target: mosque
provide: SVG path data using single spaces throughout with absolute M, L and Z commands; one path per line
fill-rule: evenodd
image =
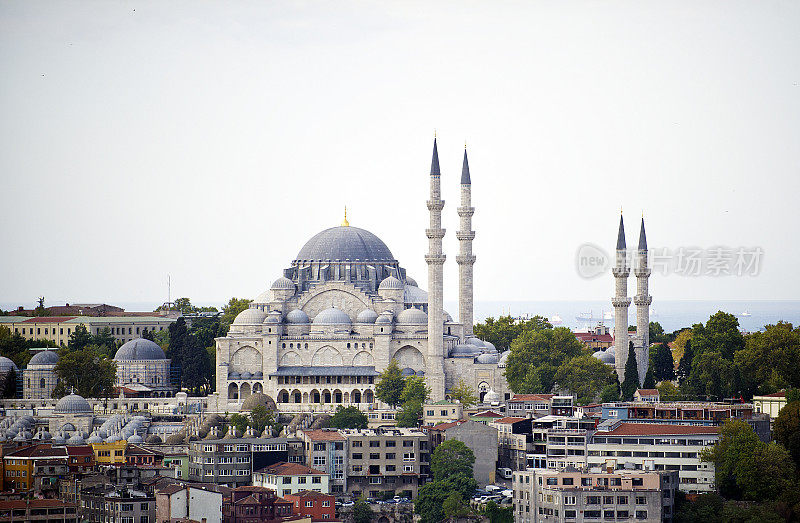
M 308 240 L 280 277 L 236 317 L 227 336 L 216 340 L 216 388 L 221 406 L 240 403 L 250 395 L 261 392 L 273 398 L 280 409 L 287 412 L 334 408 L 339 405 L 374 405 L 377 378 L 393 358 L 407 375 L 424 376 L 433 401 L 445 399 L 448 392 L 461 378 L 487 402 L 511 395 L 503 374 L 505 361 L 491 343 L 480 340 L 473 335 L 473 265 L 477 259 L 472 251 L 472 232 L 471 178 L 465 149 L 460 184 L 459 229 L 456 233 L 460 247 L 456 259 L 459 269 L 458 323 L 443 308 L 443 265 L 446 258 L 443 248 L 441 177 L 436 139 L 434 142 L 430 178 L 428 245 L 428 290 L 422 290 L 394 256 L 385 242 L 367 230 L 350 226 L 346 218 L 341 226 L 324 230 Z

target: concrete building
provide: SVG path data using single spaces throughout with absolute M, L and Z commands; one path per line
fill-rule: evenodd
M 91 486 L 81 490 L 80 497 L 79 516 L 83 521 L 96 522 L 105 522 L 109 521 L 122 522 L 151 523 L 155 521 L 155 498 L 140 490 L 129 488 L 118 488 L 108 485 Z
M 10 316 L 0 317 L 0 325 L 5 325 L 11 330 L 12 334 L 19 334 L 29 340 L 50 340 L 59 345 L 67 345 L 70 337 L 79 325 L 83 326 L 89 334 L 94 335 L 102 333 L 104 329 L 108 329 L 110 334 L 119 341 L 123 343 L 140 337 L 146 332 L 159 332 L 167 329 L 177 319 L 173 318 L 152 316 L 113 316 L 99 317 L 66 315 L 62 316 L 28 317 L 20 316 Z
M 189 481 L 211 483 L 233 487 L 251 484 L 253 471 L 278 462 L 286 462 L 288 457 L 287 442 L 285 438 L 238 438 L 234 439 L 203 440 L 191 442 L 189 448 Z
M 348 452 L 346 438 L 336 430 L 328 429 L 318 429 L 316 430 L 299 430 L 296 435 L 302 440 L 306 466 L 318 470 L 326 471 L 330 477 L 330 492 L 339 497 L 347 491 L 347 482 L 346 473 L 348 465 Z
M 453 422 L 464 418 L 463 404 L 446 401 L 440 401 L 438 402 L 423 404 L 423 425 L 433 426 L 443 423 Z
M 492 391 L 502 394 L 509 393 L 496 347 L 473 336 L 473 268 L 471 182 L 466 157 L 462 165 L 459 243 L 459 323 L 443 310 L 443 268 L 446 258 L 443 249 L 441 182 L 437 147 L 434 141 L 427 206 L 429 211 L 428 251 L 424 258 L 428 266 L 428 292 L 421 290 L 381 239 L 367 230 L 351 227 L 346 217 L 342 225 L 322 231 L 305 243 L 283 275 L 253 301 L 234 321 L 227 336 L 217 339 L 216 389 L 219 393 L 220 410 L 233 410 L 252 393 L 262 392 L 274 398 L 281 412 L 333 411 L 338 405 L 356 405 L 365 410 L 376 405 L 374 389 L 375 379 L 394 358 L 407 375 L 424 375 L 434 401 L 444 400 L 447 392 L 460 379 L 482 394 Z
M 589 418 L 574 416 L 561 416 L 549 415 L 532 420 L 532 446 L 527 455 L 529 467 L 561 470 L 568 467 L 579 468 L 585 466 L 587 462 L 587 443 L 595 427 L 595 421 Z
M 532 419 L 519 417 L 503 417 L 487 424 L 496 429 L 498 437 L 498 459 L 497 468 L 509 468 L 513 470 L 525 470 L 528 466 L 528 454 L 532 449 Z
M 156 516 L 155 523 L 164 523 L 176 518 L 184 518 L 211 523 L 222 523 L 222 502 L 223 494 L 211 486 L 205 486 L 201 484 L 179 484 L 178 483 L 155 489 Z
M 496 428 L 483 423 L 469 420 L 462 420 L 451 423 L 447 423 L 427 428 L 432 453 L 438 445 L 448 440 L 457 440 L 462 442 L 474 452 L 475 462 L 473 466 L 473 475 L 478 484 L 482 487 L 495 482 L 498 457 L 498 432 Z
M 325 472 L 313 469 L 297 463 L 279 462 L 253 472 L 252 485 L 268 488 L 276 492 L 279 496 L 283 497 L 303 491 L 310 491 L 329 494 L 330 490 L 330 476 Z
M 514 518 L 516 523 L 561 522 L 583 522 L 633 520 L 644 521 L 672 521 L 677 483 L 677 472 L 669 472 L 587 469 L 579 470 L 555 471 L 541 470 L 521 471 L 513 473 L 513 496 Z
M 0 501 L 0 522 L 17 522 L 21 521 L 30 522 L 71 523 L 77 523 L 77 508 L 74 504 L 52 499 L 29 499 L 25 500 L 20 500 Z
M 536 418 L 549 415 L 564 416 L 572 416 L 575 410 L 574 405 L 574 398 L 571 396 L 559 396 L 551 394 L 514 394 L 507 402 L 507 415 L 514 417 L 527 417 Z

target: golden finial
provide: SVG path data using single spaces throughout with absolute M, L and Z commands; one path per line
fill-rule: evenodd
M 466 151 L 467 148 L 467 143 L 465 138 L 464 147 Z
M 623 209 L 621 205 L 620 207 L 620 212 L 621 216 L 623 213 Z
M 435 128 L 434 130 L 434 137 L 436 140 L 437 136 L 437 132 Z
M 347 214 L 346 205 L 344 208 L 344 218 L 341 224 L 341 226 L 348 226 L 350 225 L 347 219 Z

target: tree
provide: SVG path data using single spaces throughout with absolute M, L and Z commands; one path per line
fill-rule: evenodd
M 682 357 L 680 358 L 679 365 L 676 377 L 681 385 L 683 385 L 689 377 L 691 373 L 692 361 L 694 357 L 694 352 L 691 346 L 691 340 L 688 340 L 685 347 Z
M 349 407 L 338 406 L 333 416 L 328 420 L 327 425 L 330 427 L 341 429 L 364 429 L 368 428 L 368 417 L 355 406 L 347 406 Z
M 555 375 L 555 380 L 561 388 L 565 389 L 576 396 L 579 404 L 586 404 L 596 401 L 601 391 L 608 385 L 612 385 L 616 378 L 614 371 L 610 367 L 591 355 L 583 354 L 568 360 L 559 367 Z
M 363 497 L 360 497 L 355 503 L 353 507 L 353 519 L 354 523 L 370 523 L 373 518 L 373 512 L 368 503 L 367 504 Z
M 452 401 L 457 401 L 467 408 L 478 403 L 479 399 L 472 387 L 468 386 L 464 380 L 460 378 L 454 387 L 450 390 L 450 397 Z
M 800 468 L 800 400 L 789 403 L 780 410 L 779 414 L 774 423 L 773 435 L 776 441 L 785 447 L 792 457 L 799 470 Z
M 205 348 L 201 347 L 197 342 L 194 336 L 188 335 L 185 340 L 181 358 L 182 365 L 181 372 L 181 382 L 183 386 L 190 390 L 197 391 L 201 390 L 207 392 L 213 379 L 213 370 L 208 353 Z
M 461 495 L 458 491 L 454 491 L 443 501 L 443 511 L 446 518 L 454 520 L 464 517 L 469 513 L 469 509 Z
M 175 300 L 173 308 L 177 310 L 183 314 L 188 314 L 196 312 L 196 307 L 192 306 L 189 298 L 183 297 Z
M 655 380 L 653 367 L 649 366 L 645 376 L 645 378 L 641 388 L 648 389 L 656 389 L 656 380 Z
M 250 417 L 249 426 L 253 428 L 260 435 L 268 426 L 273 428 L 276 422 L 275 421 L 274 414 L 263 405 L 257 405 L 250 411 Z
M 14 398 L 16 395 L 18 375 L 16 371 L 12 368 L 7 372 L 0 375 L 0 397 L 5 398 Z
M 671 335 L 665 334 L 663 328 L 659 322 L 649 322 L 649 339 L 650 343 L 662 343 L 668 341 Z
M 756 332 L 749 334 L 745 337 L 745 348 L 736 352 L 733 358 L 743 379 L 743 393 L 747 399 L 754 394 L 768 394 L 789 386 L 800 387 L 800 368 L 797 364 L 800 359 L 800 327 L 794 329 L 791 323 L 780 322 L 775 325 L 767 325 L 763 332 Z
M 512 342 L 506 368 L 505 375 L 511 389 L 517 393 L 544 393 L 552 391 L 556 372 L 559 366 L 570 359 L 583 353 L 585 347 L 568 328 L 559 327 L 554 329 L 534 330 L 526 330 Z
M 652 366 L 655 381 L 659 382 L 667 380 L 673 380 L 675 377 L 675 367 L 672 352 L 666 343 L 660 343 L 656 348 Z
M 404 404 L 409 402 L 424 403 L 430 395 L 431 389 L 426 387 L 424 378 L 421 376 L 410 376 L 405 379 L 405 384 L 399 400 Z
M 405 385 L 405 377 L 403 376 L 396 359 L 392 359 L 387 367 L 381 374 L 375 388 L 375 394 L 378 399 L 391 406 L 396 406 L 401 402 L 401 398 Z
M 721 515 L 724 505 L 724 499 L 716 493 L 700 494 L 695 501 L 691 502 L 685 501 L 679 504 L 675 518 L 676 523 L 694 523 L 700 521 L 707 523 L 722 523 Z
M 107 352 L 113 357 L 113 353 L 116 346 L 116 338 L 111 333 L 110 328 L 104 326 L 104 328 L 91 337 L 91 344 L 100 347 L 105 347 Z
M 250 419 L 245 415 L 237 413 L 234 413 L 230 418 L 228 422 L 228 427 L 234 427 L 238 431 L 240 435 L 244 433 L 250 424 Z
M 524 332 L 529 331 L 538 331 L 548 329 L 552 329 L 552 326 L 546 318 L 537 315 L 527 320 L 518 320 L 510 316 L 501 316 L 496 320 L 492 317 L 487 318 L 485 322 L 475 325 L 473 331 L 476 336 L 495 345 L 500 351 L 508 349 L 513 341 Z
M 601 402 L 606 403 L 619 401 L 621 392 L 620 385 L 615 372 L 614 382 L 605 386 L 601 392 Z
M 462 473 L 443 479 L 438 479 L 426 484 L 419 489 L 418 495 L 414 502 L 415 511 L 420 517 L 421 523 L 439 523 L 445 519 L 444 502 L 455 492 L 459 493 L 462 499 L 468 499 L 477 487 L 477 483 L 472 476 L 471 468 L 468 476 Z
M 58 383 L 54 392 L 55 397 L 63 396 L 72 389 L 78 394 L 86 398 L 93 398 L 108 397 L 112 394 L 116 376 L 116 365 L 114 361 L 104 355 L 99 347 L 90 345 L 83 348 L 68 352 L 62 355 L 55 367 L 55 371 L 58 378 Z
M 38 298 L 37 302 L 38 302 L 37 306 L 34 310 L 34 316 L 49 316 L 50 312 L 45 308 L 44 303 L 45 298 L 43 296 Z
M 70 336 L 68 342 L 68 350 L 73 351 L 80 350 L 86 347 L 92 343 L 92 337 L 89 333 L 84 325 L 79 324 Z
M 639 387 L 639 381 L 637 365 L 633 343 L 629 341 L 629 351 L 625 367 L 624 378 L 621 388 L 621 396 L 626 401 L 631 401 L 636 391 Z
M 513 506 L 503 508 L 499 506 L 493 501 L 489 501 L 487 504 L 484 512 L 490 523 L 514 523 Z
M 680 391 L 671 381 L 665 381 L 657 385 L 656 389 L 657 388 L 659 392 L 659 397 L 660 401 L 664 402 L 677 401 L 681 399 Z
M 720 399 L 733 396 L 738 389 L 738 374 L 735 364 L 731 361 L 724 358 L 721 352 L 710 349 L 693 356 L 690 376 L 681 386 L 682 393 L 686 396 L 693 397 L 703 396 Z
M 672 344 L 672 349 L 673 361 L 680 362 L 686 348 L 687 344 L 691 339 L 691 328 L 686 328 L 677 332 L 674 340 Z
M 419 427 L 422 419 L 423 407 L 421 402 L 412 400 L 404 403 L 401 409 L 396 416 L 396 423 L 398 427 L 407 427 L 405 428 Z
M 451 439 L 445 441 L 435 448 L 431 456 L 430 469 L 435 480 L 440 480 L 460 474 L 466 475 L 472 477 L 475 458 L 473 451 L 462 442 L 458 440 Z
M 227 304 L 222 307 L 222 317 L 219 319 L 225 334 L 227 334 L 228 328 L 233 322 L 236 316 L 243 311 L 248 308 L 252 300 L 246 299 L 231 298 Z
M 692 329 L 692 347 L 696 356 L 708 350 L 719 351 L 724 359 L 732 360 L 736 351 L 744 348 L 744 338 L 739 329 L 738 318 L 734 315 L 719 311 L 709 318 L 705 325 L 701 324 L 694 325 Z

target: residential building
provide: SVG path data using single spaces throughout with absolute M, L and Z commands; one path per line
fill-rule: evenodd
M 461 420 L 451 423 L 446 423 L 426 428 L 429 437 L 431 452 L 435 451 L 436 446 L 447 440 L 455 439 L 462 442 L 473 451 L 476 459 L 473 468 L 473 474 L 480 487 L 495 483 L 496 470 L 498 459 L 498 432 L 496 428 L 483 423 L 470 420 Z
M 286 462 L 288 457 L 286 438 L 237 438 L 233 439 L 202 440 L 191 442 L 189 448 L 189 480 L 208 483 L 212 483 L 234 487 L 252 484 L 252 471 L 279 462 Z
M 517 523 L 550 522 L 568 522 L 572 523 L 627 520 L 648 521 L 672 521 L 678 478 L 675 471 L 643 471 L 587 469 L 558 471 L 537 469 L 529 471 L 518 471 L 513 474 L 513 497 L 514 519 Z
M 118 488 L 108 485 L 91 486 L 81 490 L 80 497 L 79 516 L 83 521 L 96 522 L 139 523 L 153 523 L 155 519 L 155 498 L 140 490 L 125 488 Z
M 635 402 L 656 403 L 660 403 L 660 395 L 658 389 L 638 389 L 634 394 L 634 398 L 633 398 Z
M 76 505 L 53 499 L 27 499 L 23 500 L 0 501 L 0 522 L 11 522 L 16 521 L 35 522 L 40 521 L 54 523 L 77 523 L 77 509 Z
M 532 418 L 516 417 L 503 417 L 487 424 L 496 429 L 498 438 L 498 468 L 509 468 L 513 470 L 524 470 L 528 467 L 527 456 L 532 447 Z
M 587 347 L 593 351 L 604 350 L 609 348 L 613 345 L 614 339 L 613 335 L 610 333 L 609 328 L 602 323 L 598 323 L 595 327 L 586 331 L 578 331 L 574 332 L 575 337 Z
M 536 418 L 548 415 L 567 416 L 573 416 L 575 412 L 574 404 L 574 400 L 572 396 L 558 396 L 550 394 L 516 394 L 508 400 L 506 412 L 508 416 L 519 417 L 529 417 Z
M 283 496 L 287 501 L 293 502 L 293 514 L 310 517 L 313 522 L 328 521 L 332 521 L 336 519 L 335 499 L 333 495 L 312 491 L 304 490 L 297 493 Z
M 347 490 L 347 479 L 345 474 L 348 469 L 348 452 L 346 446 L 347 440 L 339 431 L 331 429 L 318 429 L 314 430 L 299 430 L 297 435 L 302 440 L 306 466 L 318 470 L 326 471 L 330 477 L 330 492 L 336 495 L 343 495 Z
M 326 494 L 330 493 L 330 476 L 325 472 L 313 469 L 297 463 L 279 462 L 253 472 L 252 485 L 268 488 L 273 490 L 282 497 L 305 490 L 318 492 Z
M 156 523 L 166 523 L 175 518 L 186 518 L 209 523 L 222 523 L 222 515 L 223 493 L 213 485 L 175 483 L 161 488 L 155 488 L 156 513 L 155 518 Z
M 714 465 L 700 460 L 700 451 L 715 444 L 719 435 L 719 426 L 674 425 L 651 423 L 634 423 L 616 422 L 602 424 L 589 440 L 587 461 L 589 466 L 605 466 L 610 462 L 617 468 L 631 468 L 637 470 L 678 471 L 680 480 L 680 489 L 688 493 L 699 493 L 714 491 Z
M 264 487 L 248 486 L 242 486 L 233 489 L 229 496 L 223 497 L 222 510 L 224 523 L 254 523 L 284 521 L 284 518 L 292 518 L 293 503 L 277 496 L 275 492 Z
M 129 465 L 139 467 L 162 467 L 164 459 L 164 454 L 160 452 L 134 444 L 127 445 L 125 456 L 125 462 Z
M 578 468 L 586 465 L 587 447 L 588 438 L 594 429 L 596 424 L 594 420 L 586 417 L 549 415 L 532 420 L 532 448 L 528 455 L 528 467 L 553 469 L 557 470 L 572 467 Z
M 98 465 L 120 465 L 126 463 L 125 453 L 127 448 L 127 444 L 126 440 L 118 440 L 118 441 L 95 443 L 91 444 L 91 446 L 95 455 L 95 460 Z
M 784 391 L 763 395 L 753 396 L 752 402 L 756 412 L 759 413 L 765 413 L 773 420 L 778 417 L 779 411 L 787 405 L 786 392 Z
M 440 401 L 438 402 L 423 404 L 423 425 L 432 426 L 444 423 L 453 422 L 464 418 L 463 404 L 446 401 Z

